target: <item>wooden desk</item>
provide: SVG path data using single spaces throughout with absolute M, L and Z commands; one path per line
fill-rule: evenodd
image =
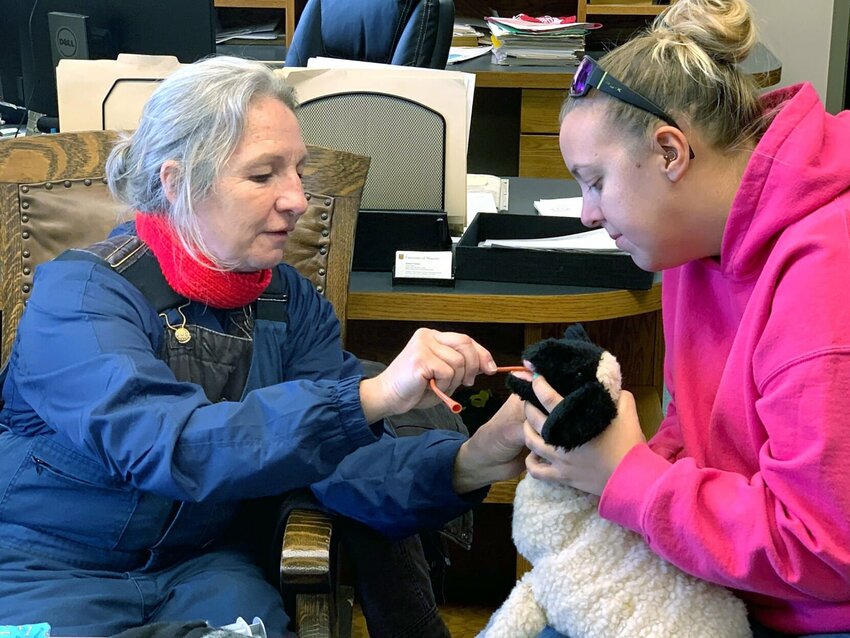
M 390 273 L 355 272 L 352 276 L 347 314 L 348 347 L 359 355 L 387 362 L 399 351 L 418 327 L 425 325 L 470 333 L 492 352 L 501 365 L 517 364 L 523 347 L 550 336 L 559 337 L 567 325 L 582 321 L 592 338 L 617 356 L 623 368 L 624 384 L 646 404 L 645 430 L 650 434 L 657 427 L 663 384 L 663 346 L 660 311 L 661 306 L 660 283 L 645 291 L 594 289 L 561 286 L 474 281 L 458 281 L 453 289 L 413 286 L 392 286 Z
M 490 54 L 478 58 L 449 66 L 453 70 L 474 73 L 476 77 L 476 94 L 474 103 L 469 155 L 469 172 L 539 177 L 566 178 L 571 177 L 563 163 L 558 145 L 558 115 L 576 67 L 556 69 L 545 67 L 509 67 L 492 64 Z M 770 87 L 781 80 L 781 62 L 763 45 L 757 44 L 753 52 L 741 66 L 744 71 L 753 75 L 762 87 Z

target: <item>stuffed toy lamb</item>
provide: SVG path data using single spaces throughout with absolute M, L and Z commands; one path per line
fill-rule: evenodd
M 598 498 L 567 486 L 544 483 L 527 475 L 518 485 L 514 501 L 513 538 L 518 551 L 534 566 L 517 584 L 503 605 L 497 610 L 478 638 L 535 638 L 548 625 L 570 638 L 743 638 L 752 636 L 744 604 L 726 589 L 689 576 L 653 553 L 638 535 L 597 515 Z M 548 339 L 530 347 L 522 355 L 565 399 L 549 414 L 541 433 L 546 442 L 569 450 L 588 441 L 604 430 L 614 417 L 621 388 L 620 366 L 612 355 L 591 342 L 580 325 L 572 325 L 561 340 Z M 542 409 L 528 382 L 512 376 L 507 383 L 511 390 Z

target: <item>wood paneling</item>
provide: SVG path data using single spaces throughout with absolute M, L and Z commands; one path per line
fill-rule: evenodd
M 547 89 L 560 88 L 567 91 L 572 80 L 573 74 L 568 72 L 543 70 L 539 67 L 500 67 L 492 64 L 492 69 L 476 70 L 476 87 L 495 88 Z M 457 70 L 467 70 L 459 66 Z
M 448 628 L 452 638 L 475 638 L 484 627 L 495 610 L 496 606 L 447 604 L 439 606 L 439 610 Z M 351 638 L 369 638 L 366 622 L 359 604 L 354 607 L 353 625 Z
M 661 5 L 643 4 L 604 4 L 600 5 L 588 4 L 586 8 L 586 15 L 592 19 L 594 16 L 605 15 L 621 15 L 634 16 L 638 15 L 647 16 L 656 16 L 666 7 Z
M 558 134 L 560 109 L 567 94 L 566 90 L 544 89 L 532 90 L 526 88 L 522 91 L 521 112 L 521 122 L 520 127 L 523 134 Z
M 558 135 L 520 134 L 519 177 L 572 178 L 564 163 L 560 152 Z
M 583 294 L 543 295 L 525 294 L 467 294 L 412 292 L 351 291 L 349 295 L 348 314 L 349 323 L 353 320 L 406 321 L 420 324 L 427 322 L 502 323 L 508 324 L 527 323 L 535 324 L 606 320 L 657 311 L 660 307 L 660 283 L 647 290 L 608 290 Z
M 518 479 L 511 479 L 513 480 L 503 481 L 493 484 L 484 501 L 485 503 L 508 504 L 512 504 L 514 499 Z

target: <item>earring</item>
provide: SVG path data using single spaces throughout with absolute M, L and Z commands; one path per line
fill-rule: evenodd
M 669 150 L 665 152 L 664 158 L 666 162 L 667 165 L 678 157 L 677 152 L 673 150 Z

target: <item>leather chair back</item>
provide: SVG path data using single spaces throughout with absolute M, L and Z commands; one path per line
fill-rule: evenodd
M 306 66 L 308 58 L 319 56 L 400 65 L 442 69 L 446 67 L 454 19 L 454 4 L 452 0 L 308 0 L 300 17 L 287 53 L 286 66 Z

